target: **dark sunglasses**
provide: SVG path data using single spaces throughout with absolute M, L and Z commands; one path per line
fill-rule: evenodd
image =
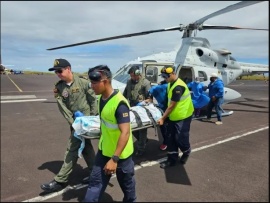
M 166 72 L 166 75 L 161 75 L 162 78 L 166 79 L 170 78 L 170 75 L 172 74 L 167 74 Z M 163 72 L 163 74 L 164 74 L 164 73 Z
M 100 81 L 102 77 L 102 74 L 101 73 L 97 71 L 92 71 L 94 72 L 90 72 L 89 75 L 89 79 L 92 81 Z
M 64 71 L 61 69 L 59 70 L 55 70 L 56 75 L 58 72 L 60 74 Z
M 94 71 L 90 72 L 88 76 L 90 77 L 88 78 L 92 81 L 97 81 L 95 82 L 100 81 L 101 81 L 102 77 L 102 75 L 104 75 L 108 78 L 112 77 L 109 75 L 111 74 L 106 71 L 102 70 L 97 70 L 99 71 Z

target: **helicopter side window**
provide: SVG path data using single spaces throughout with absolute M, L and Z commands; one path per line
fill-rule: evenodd
M 203 71 L 198 71 L 198 75 L 201 81 L 202 81 L 203 78 L 203 81 L 207 81 L 207 74 Z
M 152 83 L 157 83 L 158 72 L 158 68 L 156 67 L 147 67 L 146 72 L 146 76 L 145 74 L 146 79 L 147 79 Z

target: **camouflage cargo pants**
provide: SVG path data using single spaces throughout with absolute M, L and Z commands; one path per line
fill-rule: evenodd
M 59 182 L 64 183 L 68 182 L 68 178 L 77 162 L 78 158 L 78 148 L 79 150 L 82 141 L 72 135 L 74 131 L 72 131 L 68 143 L 67 149 L 65 153 L 64 160 L 64 162 L 61 168 L 61 169 L 55 177 L 55 181 Z M 85 139 L 85 147 L 83 150 L 82 154 L 85 161 L 90 171 L 92 170 L 94 163 L 95 156 L 95 152 L 91 143 L 91 139 Z

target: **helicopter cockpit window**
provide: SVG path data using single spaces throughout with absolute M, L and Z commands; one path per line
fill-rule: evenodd
M 121 69 L 119 69 L 113 78 L 114 79 L 118 81 L 126 84 L 128 79 L 130 78 L 130 75 L 128 73 L 129 69 L 134 66 L 138 66 L 140 67 L 140 71 L 142 71 L 142 64 L 131 64 L 123 66 Z
M 231 56 L 229 56 L 229 59 L 233 61 L 236 61 L 236 59 Z

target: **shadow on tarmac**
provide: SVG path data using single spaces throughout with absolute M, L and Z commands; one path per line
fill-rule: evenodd
M 42 164 L 42 165 L 38 167 L 38 170 L 46 170 L 46 169 L 50 171 L 55 174 L 57 174 L 59 171 L 63 163 L 63 161 L 49 161 L 51 162 L 46 162 Z
M 165 173 L 166 181 L 168 183 L 178 184 L 185 185 L 191 185 L 191 183 L 184 166 L 183 165 L 178 163 L 176 166 L 167 168 L 164 169 Z
M 69 190 L 69 192 L 66 192 L 62 194 L 62 199 L 63 201 L 67 201 L 72 200 L 73 202 L 77 201 L 79 202 L 83 202 L 83 200 L 85 196 L 87 189 L 87 187 L 86 187 L 79 189 Z M 103 202 L 114 202 L 113 199 L 108 193 L 104 192 L 103 196 L 102 196 L 100 201 Z
M 77 163 L 76 164 L 73 169 L 72 172 L 69 177 L 68 184 L 71 186 L 75 185 L 80 184 L 85 177 L 89 176 L 89 172 L 87 167 L 83 169 L 83 167 Z M 49 161 L 51 162 L 46 162 L 42 164 L 42 165 L 38 167 L 38 170 L 48 170 L 50 171 L 55 175 L 59 172 L 62 166 L 63 162 L 64 161 Z M 52 176 L 51 180 L 48 180 L 48 182 L 54 179 L 53 178 Z
M 141 156 L 135 156 L 135 154 L 137 150 L 137 140 L 134 138 L 136 140 L 134 143 L 134 147 L 133 160 L 135 165 L 139 165 L 142 163 L 148 162 L 151 161 L 155 161 L 158 159 L 160 159 L 166 157 L 167 153 L 167 151 L 163 151 L 159 150 L 159 147 L 161 143 L 160 141 L 152 139 L 149 139 L 146 146 L 145 153 Z M 152 147 L 147 147 L 150 146 Z

